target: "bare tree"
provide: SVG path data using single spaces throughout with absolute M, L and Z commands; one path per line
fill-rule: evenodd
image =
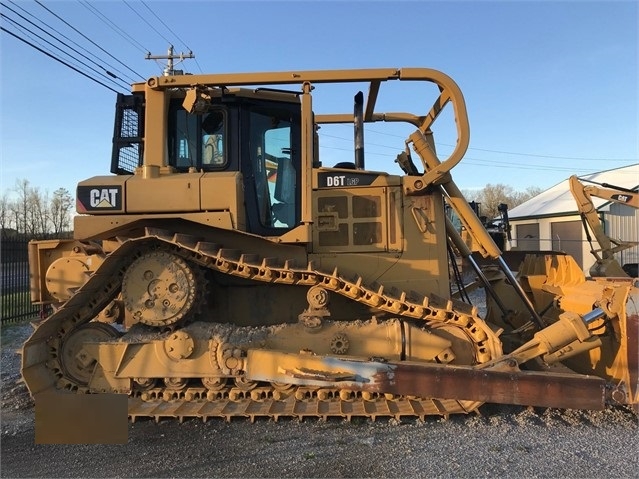
M 17 180 L 13 191 L 17 196 L 15 200 L 11 201 L 8 194 L 4 193 L 0 201 L 0 225 L 3 229 L 13 227 L 19 233 L 34 237 L 41 237 L 50 233 L 59 234 L 69 229 L 71 221 L 70 215 L 73 204 L 73 199 L 67 190 L 63 188 L 56 189 L 52 197 L 47 191 L 43 192 L 38 188 L 31 186 L 27 179 Z
M 49 197 L 48 192 L 41 193 L 38 187 L 32 187 L 29 192 L 29 211 L 28 215 L 29 219 L 30 234 L 37 237 L 41 237 L 50 231 L 49 210 L 48 204 L 49 202 Z
M 5 191 L 0 198 L 0 231 L 2 231 L 2 235 L 6 235 L 7 231 L 11 226 L 11 218 L 10 203 L 8 195 Z
M 50 204 L 50 216 L 53 232 L 56 235 L 69 230 L 70 222 L 70 216 L 73 205 L 73 199 L 68 190 L 60 188 L 54 191 Z
M 14 189 L 18 196 L 15 202 L 11 205 L 12 215 L 14 219 L 17 231 L 23 233 L 31 233 L 32 227 L 31 229 L 29 214 L 29 205 L 31 193 L 31 188 L 28 180 L 24 179 L 16 180 L 16 185 Z
M 465 192 L 466 198 L 481 204 L 481 215 L 490 219 L 499 216 L 498 206 L 503 203 L 507 205 L 510 210 L 542 192 L 542 189 L 535 187 L 529 187 L 523 192 L 514 190 L 512 186 L 501 184 L 487 184 L 484 188 L 476 192 Z

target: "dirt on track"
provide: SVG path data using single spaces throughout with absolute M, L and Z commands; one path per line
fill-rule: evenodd
M 19 356 L 15 351 L 32 331 L 28 323 L 2 327 L 1 377 L 2 381 L 0 472 L 1 477 L 427 477 L 633 477 L 639 474 L 639 428 L 636 416 L 627 409 L 615 408 L 594 412 L 484 405 L 477 414 L 449 418 L 429 418 L 425 421 L 388 419 L 373 421 L 356 419 L 349 423 L 339 419 L 309 420 L 282 419 L 278 422 L 262 419 L 252 424 L 247 420 L 210 420 L 206 423 L 192 418 L 181 424 L 176 420 L 140 420 L 130 425 L 127 445 L 34 445 L 34 415 L 33 404 L 25 386 L 16 382 L 19 378 Z

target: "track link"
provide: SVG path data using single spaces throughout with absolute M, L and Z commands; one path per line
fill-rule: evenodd
M 361 277 L 350 280 L 340 275 L 339 271 L 321 272 L 311 262 L 301 268 L 286 259 L 263 259 L 258 256 L 224 248 L 218 244 L 200 241 L 196 237 L 148 227 L 143 237 L 121 238 L 119 247 L 107 256 L 102 265 L 74 295 L 47 319 L 41 322 L 23 347 L 22 374 L 31 395 L 51 391 L 87 393 L 88 389 L 65 376 L 59 357 L 61 342 L 76 328 L 89 322 L 118 295 L 127 267 L 140 255 L 154 248 L 165 248 L 189 261 L 218 272 L 256 281 L 309 287 L 319 285 L 328 290 L 395 316 L 426 321 L 429 325 L 444 324 L 462 329 L 474 345 L 477 364 L 487 362 L 502 354 L 500 342 L 494 333 L 477 314 L 477 309 L 455 303 L 448 301 L 444 306 L 434 305 L 428 297 L 417 299 L 405 292 L 391 295 L 381 285 L 376 290 L 364 285 Z M 320 397 L 313 391 L 294 388 L 283 394 L 275 388 L 266 385 L 258 395 L 228 387 L 212 394 L 203 388 L 191 388 L 178 392 L 159 389 L 130 395 L 129 416 L 133 420 L 139 417 L 174 417 L 181 420 L 187 417 L 199 417 L 205 420 L 211 417 L 249 417 L 265 416 L 277 419 L 282 416 L 305 417 L 322 417 L 337 416 L 349 419 L 353 416 L 380 417 L 443 415 L 471 412 L 481 406 L 479 402 L 385 396 L 364 398 L 360 394 L 340 397 L 339 391 Z

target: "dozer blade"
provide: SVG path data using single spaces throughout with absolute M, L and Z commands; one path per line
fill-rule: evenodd
M 442 398 L 530 406 L 600 410 L 605 407 L 605 380 L 594 376 L 546 372 L 524 371 L 514 368 L 506 370 L 500 369 L 480 369 L 464 366 L 440 365 L 431 363 L 366 361 L 328 356 L 302 355 L 266 350 L 249 350 L 246 376 L 253 380 L 276 382 L 285 382 L 312 387 L 335 387 L 375 393 L 430 398 Z M 316 372 L 313 377 L 294 374 L 295 368 L 287 368 L 288 364 Z M 344 380 L 336 379 L 343 376 Z

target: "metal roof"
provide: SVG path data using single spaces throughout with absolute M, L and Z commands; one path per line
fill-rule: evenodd
M 568 178 L 560 183 L 543 192 L 509 211 L 509 218 L 514 220 L 530 218 L 561 216 L 578 214 L 575 201 L 570 191 Z M 633 190 L 639 189 L 639 163 L 625 167 L 603 171 L 587 175 L 578 176 L 580 180 L 587 182 L 605 183 Z M 610 202 L 601 198 L 592 197 L 593 203 L 598 210 L 605 210 Z

